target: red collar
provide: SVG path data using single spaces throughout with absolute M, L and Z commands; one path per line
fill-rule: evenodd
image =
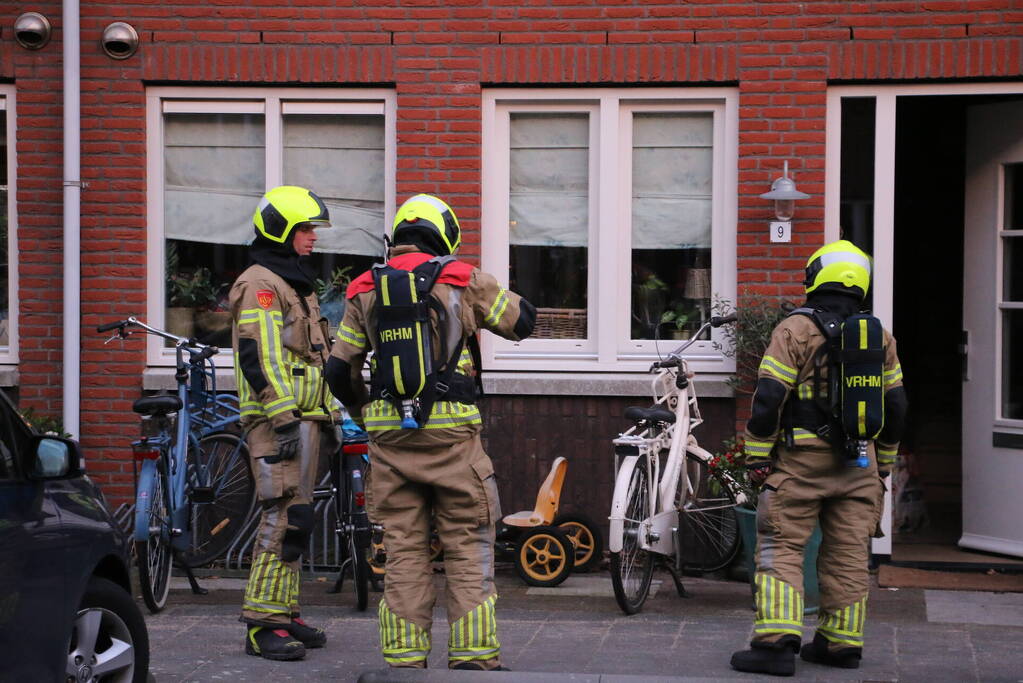
M 456 260 L 448 263 L 435 282 L 463 287 L 467 287 L 474 267 L 468 264 Z M 410 271 L 433 257 L 429 254 L 421 252 L 411 252 L 395 256 L 388 261 L 388 265 L 398 269 Z M 371 271 L 366 271 L 353 280 L 349 285 L 346 291 L 346 298 L 351 299 L 360 294 L 374 290 L 374 283 Z

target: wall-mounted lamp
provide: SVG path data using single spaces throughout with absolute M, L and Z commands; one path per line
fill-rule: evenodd
M 797 190 L 794 181 L 788 177 L 788 163 L 786 159 L 782 176 L 774 180 L 770 191 L 760 195 L 761 198 L 773 200 L 775 215 L 778 220 L 770 223 L 771 242 L 791 242 L 791 222 L 794 212 L 795 200 L 810 198 L 810 195 Z
M 30 50 L 38 50 L 45 46 L 50 40 L 52 33 L 52 28 L 46 17 L 36 12 L 27 12 L 22 14 L 14 21 L 15 40 L 23 47 Z

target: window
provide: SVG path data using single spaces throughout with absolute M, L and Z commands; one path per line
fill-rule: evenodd
M 735 283 L 736 165 L 736 96 L 733 90 L 648 90 L 638 91 L 595 90 L 491 91 L 484 94 L 483 163 L 483 266 L 538 307 L 537 327 L 532 338 L 518 343 L 492 339 L 486 346 L 488 368 L 514 370 L 632 370 L 688 340 L 710 316 L 716 296 L 734 302 Z M 706 370 L 727 371 L 726 362 L 708 337 L 689 347 L 692 358 Z
M 14 103 L 14 88 L 0 85 L 0 363 L 17 363 L 16 333 L 17 329 L 17 255 L 15 193 L 16 172 L 14 158 L 14 134 L 15 128 Z
M 383 253 L 384 217 L 394 212 L 394 99 L 384 91 L 298 91 L 259 89 L 218 90 L 178 88 L 152 88 L 148 96 L 149 178 L 150 243 L 149 320 L 171 332 L 226 348 L 232 343 L 228 296 L 231 283 L 249 263 L 247 247 L 253 237 L 252 216 L 262 194 L 269 188 L 284 184 L 307 186 L 322 198 L 330 213 L 332 227 L 320 229 L 311 265 L 324 315 L 336 326 L 342 313 L 341 297 L 347 281 L 364 270 Z M 155 342 L 151 348 L 151 363 L 168 363 L 170 355 Z

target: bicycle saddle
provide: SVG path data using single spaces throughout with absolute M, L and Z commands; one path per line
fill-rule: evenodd
M 625 408 L 624 416 L 636 423 L 652 423 L 656 422 L 665 423 L 674 423 L 676 419 L 675 413 L 660 407 L 643 408 L 641 407 L 634 406 Z
M 166 415 L 167 413 L 179 411 L 182 407 L 182 402 L 177 396 L 169 395 L 157 396 L 143 397 L 133 402 L 133 411 L 139 414 L 148 416 L 157 415 Z

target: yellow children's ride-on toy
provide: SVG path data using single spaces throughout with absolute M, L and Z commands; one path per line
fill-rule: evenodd
M 572 571 L 585 571 L 599 564 L 603 551 L 603 540 L 598 528 L 587 516 L 579 514 L 558 514 L 560 496 L 567 468 L 567 459 L 558 456 L 554 461 L 550 472 L 540 487 L 534 509 L 506 515 L 497 525 L 496 550 L 500 560 L 510 556 L 520 577 L 528 584 L 536 586 L 556 586 L 563 582 Z
M 560 585 L 573 571 L 586 571 L 597 566 L 603 557 L 603 539 L 598 527 L 587 516 L 580 514 L 558 514 L 560 496 L 567 468 L 567 459 L 558 456 L 539 490 L 534 509 L 510 514 L 497 522 L 495 549 L 498 559 L 514 562 L 518 575 L 529 585 L 548 587 Z M 382 540 L 382 533 L 378 531 L 373 537 L 370 555 L 371 578 L 375 590 L 379 590 L 379 580 L 384 579 L 386 558 Z M 443 549 L 434 531 L 430 546 L 431 561 L 440 561 L 443 556 Z

